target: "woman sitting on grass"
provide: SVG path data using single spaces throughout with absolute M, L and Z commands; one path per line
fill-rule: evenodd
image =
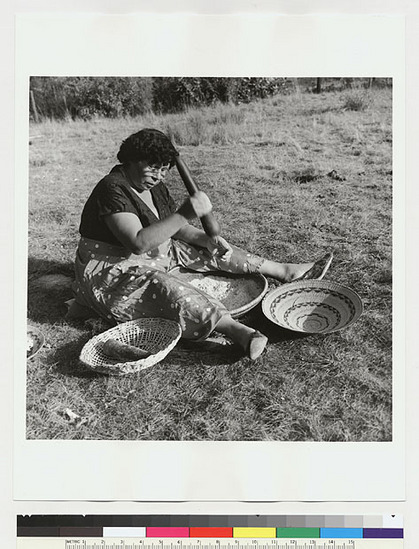
M 215 329 L 239 344 L 251 359 L 256 359 L 264 350 L 268 339 L 263 334 L 233 319 L 221 302 L 171 274 L 169 270 L 179 266 L 199 272 L 217 271 L 245 274 L 258 272 L 283 282 L 288 282 L 304 278 L 321 278 L 329 267 L 332 257 L 331 253 L 315 263 L 295 264 L 279 263 L 249 253 L 231 245 L 222 237 L 211 238 L 188 223 L 211 212 L 212 206 L 206 194 L 199 192 L 188 198 L 177 208 L 164 183 L 165 176 L 174 164 L 178 153 L 168 138 L 158 130 L 144 129 L 124 140 L 117 155 L 119 162 L 94 188 L 83 209 L 80 227 L 81 238 L 78 247 L 76 261 L 75 301 L 69 311 L 69 317 L 75 317 L 87 307 L 109 322 L 120 323 L 143 317 L 161 317 L 178 321 L 182 329 L 182 337 L 193 340 L 206 339 Z

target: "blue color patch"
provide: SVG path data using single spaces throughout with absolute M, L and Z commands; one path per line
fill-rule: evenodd
M 348 539 L 363 538 L 363 528 L 320 528 L 320 538 L 331 538 L 329 539 L 343 538 Z

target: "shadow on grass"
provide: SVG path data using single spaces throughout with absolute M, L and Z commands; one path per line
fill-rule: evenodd
M 86 379 L 93 379 L 103 377 L 103 375 L 90 370 L 81 363 L 79 359 L 80 352 L 84 345 L 90 338 L 92 334 L 83 334 L 83 335 L 61 346 L 49 355 L 48 360 L 49 362 L 54 363 L 56 372 L 69 377 L 74 377 Z
M 165 360 L 168 364 L 179 365 L 184 365 L 188 367 L 194 364 L 201 364 L 207 366 L 219 366 L 233 364 L 239 361 L 243 358 L 243 351 L 237 345 L 224 345 L 207 341 L 198 342 L 181 340 L 168 356 Z
M 74 267 L 72 263 L 66 263 L 29 257 L 28 260 L 28 289 L 27 312 L 28 319 L 41 323 L 44 322 L 54 323 L 63 319 L 67 309 L 64 301 L 73 298 L 70 279 L 74 279 Z M 46 285 L 38 284 L 38 280 L 42 277 L 48 275 L 60 275 L 64 277 L 68 277 L 68 285 L 59 284 L 55 287 L 52 285 Z
M 242 351 L 234 346 L 225 346 L 214 344 L 193 344 L 182 339 L 161 363 L 177 367 L 188 366 L 201 363 L 207 366 L 229 365 L 238 362 L 243 356 Z M 82 348 L 87 341 L 91 338 L 91 334 L 84 334 L 76 339 L 63 345 L 54 352 L 49 355 L 48 362 L 53 363 L 56 372 L 68 377 L 76 377 L 82 379 L 96 379 L 101 378 L 105 379 L 109 377 L 105 374 L 96 372 L 90 370 L 80 362 L 79 357 Z M 143 371 L 150 373 L 152 368 Z
M 54 261 L 38 258 L 32 257 L 28 257 L 28 277 L 29 281 L 33 280 L 43 275 L 52 274 L 60 274 L 65 275 L 70 277 L 74 277 L 74 266 L 73 262 L 69 262 L 63 263 L 59 261 Z
M 237 363 L 246 356 L 238 345 L 224 345 L 207 341 L 198 342 L 181 340 L 176 347 L 170 354 L 166 360 L 188 364 L 199 363 L 207 365 L 227 365 Z M 269 321 L 264 315 L 260 307 L 258 307 L 239 320 L 247 325 L 264 333 L 268 338 L 271 344 L 286 342 L 290 342 L 305 339 L 312 334 L 307 334 L 290 331 L 282 328 Z

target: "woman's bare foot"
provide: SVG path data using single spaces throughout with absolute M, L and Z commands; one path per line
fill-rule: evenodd
M 321 280 L 324 276 L 328 270 L 330 266 L 333 259 L 333 254 L 334 253 L 330 252 L 315 262 L 313 266 L 307 271 L 300 276 L 293 280 Z
M 264 275 L 271 277 L 282 282 L 290 282 L 299 277 L 303 275 L 306 271 L 310 269 L 314 266 L 314 262 L 308 263 L 295 264 L 285 263 L 279 263 L 269 260 L 265 260 L 260 267 L 259 272 Z
M 314 267 L 315 263 L 313 261 L 312 263 L 296 264 L 285 264 L 285 268 L 286 272 L 285 278 L 282 282 L 291 282 L 301 277 L 308 271 Z
M 316 279 L 321 280 L 329 268 L 333 258 L 333 253 L 330 252 L 315 262 L 299 264 L 278 263 L 266 259 L 260 268 L 261 274 L 272 277 L 282 282 L 288 283 L 297 280 Z
M 250 337 L 249 340 L 247 350 L 248 355 L 251 360 L 256 360 L 263 352 L 268 342 L 268 338 L 260 332 L 256 330 Z
M 268 341 L 268 338 L 258 331 L 243 324 L 235 320 L 230 316 L 226 314 L 219 322 L 216 327 L 217 332 L 219 332 L 227 336 L 242 347 L 249 357 L 254 360 L 260 356 L 265 348 Z

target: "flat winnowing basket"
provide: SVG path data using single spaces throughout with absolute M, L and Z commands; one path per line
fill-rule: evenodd
M 176 321 L 160 318 L 143 318 L 122 323 L 90 339 L 84 346 L 80 355 L 80 361 L 92 370 L 110 375 L 124 375 L 141 371 L 161 361 L 174 348 L 181 336 L 181 327 Z M 129 361 L 121 362 L 103 353 L 103 344 L 110 339 L 114 339 L 126 344 L 137 346 L 152 354 L 148 357 L 135 361 Z
M 347 327 L 356 321 L 361 315 L 363 311 L 363 304 L 361 298 L 351 289 L 336 283 L 319 280 L 308 280 L 286 284 L 267 293 L 262 303 L 262 311 L 268 319 L 284 328 L 295 331 L 309 333 L 331 333 Z
M 259 273 L 245 274 L 235 274 L 217 271 L 202 273 L 182 268 L 176 267 L 170 271 L 172 275 L 202 291 L 212 297 L 217 299 L 226 307 L 233 318 L 239 318 L 257 306 L 268 290 L 268 282 L 266 278 Z M 217 284 L 225 285 L 226 289 L 224 295 L 221 296 L 217 295 L 216 288 Z M 205 281 L 211 283 L 205 290 Z

